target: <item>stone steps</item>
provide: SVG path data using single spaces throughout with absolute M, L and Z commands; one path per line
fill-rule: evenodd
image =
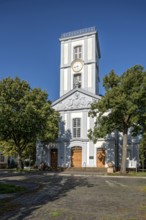
M 88 167 L 84 168 L 86 167 L 83 168 L 71 167 L 64 170 L 65 171 L 69 171 L 84 172 L 93 172 L 102 173 L 106 173 L 107 172 L 107 168 L 100 168 L 94 167 L 96 168 L 91 167 L 93 168 Z

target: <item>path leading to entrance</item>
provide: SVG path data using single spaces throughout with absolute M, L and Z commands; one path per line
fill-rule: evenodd
M 25 183 L 33 183 L 41 186 L 38 190 L 24 194 L 14 198 L 13 200 L 7 201 L 7 209 L 0 218 L 1 220 L 5 220 L 9 219 L 14 220 L 48 220 L 52 219 L 63 220 L 91 220 L 95 219 L 100 220 L 145 220 L 146 218 L 146 179 L 136 178 L 115 178 L 99 176 L 69 176 L 49 175 L 41 173 L 40 174 L 16 176 L 12 175 L 10 177 L 6 176 L 1 177 L 1 180 L 10 183 L 15 180 L 19 185 L 19 181 Z

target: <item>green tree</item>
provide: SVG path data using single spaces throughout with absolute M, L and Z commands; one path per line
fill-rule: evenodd
M 139 154 L 140 161 L 142 165 L 142 169 L 146 168 L 145 167 L 146 159 L 146 132 L 144 133 L 143 133 L 141 141 L 140 140 Z
M 99 137 L 104 137 L 117 129 L 119 131 L 123 133 L 122 159 L 121 164 L 121 172 L 124 173 L 126 172 L 126 167 L 127 145 L 128 131 L 131 127 L 133 135 L 139 134 L 141 130 L 143 125 L 143 121 L 146 121 L 146 73 L 141 65 L 137 65 L 124 72 L 120 77 L 112 70 L 109 74 L 104 77 L 103 81 L 103 85 L 106 91 L 105 96 L 100 99 L 97 103 L 93 103 L 91 107 L 91 111 L 89 112 L 89 116 L 96 117 L 96 122 L 94 128 L 89 130 L 88 134 L 89 138 L 96 142 Z
M 58 136 L 58 132 L 59 128 L 58 126 L 59 118 L 59 114 L 51 107 L 51 103 L 48 99 L 47 93 L 38 88 L 32 89 L 26 81 L 22 80 L 22 81 L 17 77 L 13 79 L 9 77 L 0 81 L 0 140 L 3 147 L 4 145 L 3 151 L 15 154 L 17 153 L 18 158 L 18 162 L 19 168 L 23 168 L 23 154 L 29 152 L 29 148 L 34 147 L 34 142 L 39 139 L 39 140 L 47 142 L 53 142 Z

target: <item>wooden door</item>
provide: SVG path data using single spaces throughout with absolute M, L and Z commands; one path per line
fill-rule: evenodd
M 97 167 L 101 168 L 105 167 L 105 150 L 103 149 L 97 149 Z
M 72 147 L 71 156 L 71 166 L 74 167 L 82 167 L 82 148 L 80 147 L 74 147 L 73 149 Z
M 51 167 L 53 168 L 57 168 L 58 154 L 58 150 L 56 149 L 51 149 Z

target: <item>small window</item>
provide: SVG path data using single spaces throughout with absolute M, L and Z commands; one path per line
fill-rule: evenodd
M 74 90 L 76 88 L 81 88 L 81 74 L 74 74 L 73 79 L 73 86 Z
M 79 118 L 74 118 L 73 121 L 73 138 L 79 138 L 81 135 L 81 119 Z
M 74 59 L 81 59 L 82 57 L 82 46 L 76 46 L 78 47 L 74 47 Z
M 4 162 L 4 157 L 1 153 L 0 156 L 0 162 Z

